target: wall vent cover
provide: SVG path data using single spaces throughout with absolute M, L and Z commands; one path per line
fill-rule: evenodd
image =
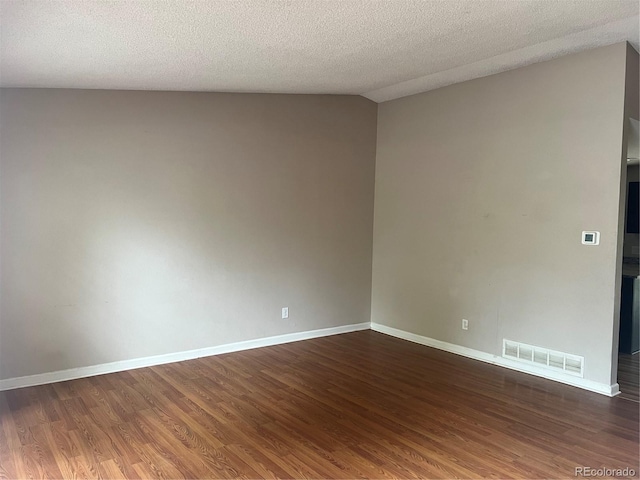
M 503 339 L 503 350 L 502 357 L 528 363 L 544 369 L 562 372 L 576 376 L 583 377 L 584 357 L 556 351 L 526 344 L 505 339 Z

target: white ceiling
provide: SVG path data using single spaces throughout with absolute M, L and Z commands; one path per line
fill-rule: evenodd
M 589 48 L 628 40 L 638 49 L 639 1 L 635 0 L 203 0 L 0 0 L 0 86 L 253 92 L 358 94 L 379 102 L 502 71 Z

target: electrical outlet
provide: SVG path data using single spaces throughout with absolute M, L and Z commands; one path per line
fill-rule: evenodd
M 282 319 L 285 319 L 289 317 L 289 308 L 287 307 L 283 307 L 282 310 Z
M 468 330 L 469 325 L 469 321 L 466 319 L 462 319 L 462 329 L 464 330 Z

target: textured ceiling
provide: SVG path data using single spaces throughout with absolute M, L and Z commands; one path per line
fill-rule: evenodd
M 637 0 L 259 0 L 0 0 L 0 86 L 256 92 L 361 94 L 378 102 L 502 71 L 584 49 L 628 40 L 638 49 L 638 22 L 639 4 Z

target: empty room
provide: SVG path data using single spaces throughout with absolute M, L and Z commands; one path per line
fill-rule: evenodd
M 0 478 L 204 479 L 235 478 L 389 479 L 639 477 L 640 239 L 638 223 L 640 3 L 627 0 L 0 0 Z

